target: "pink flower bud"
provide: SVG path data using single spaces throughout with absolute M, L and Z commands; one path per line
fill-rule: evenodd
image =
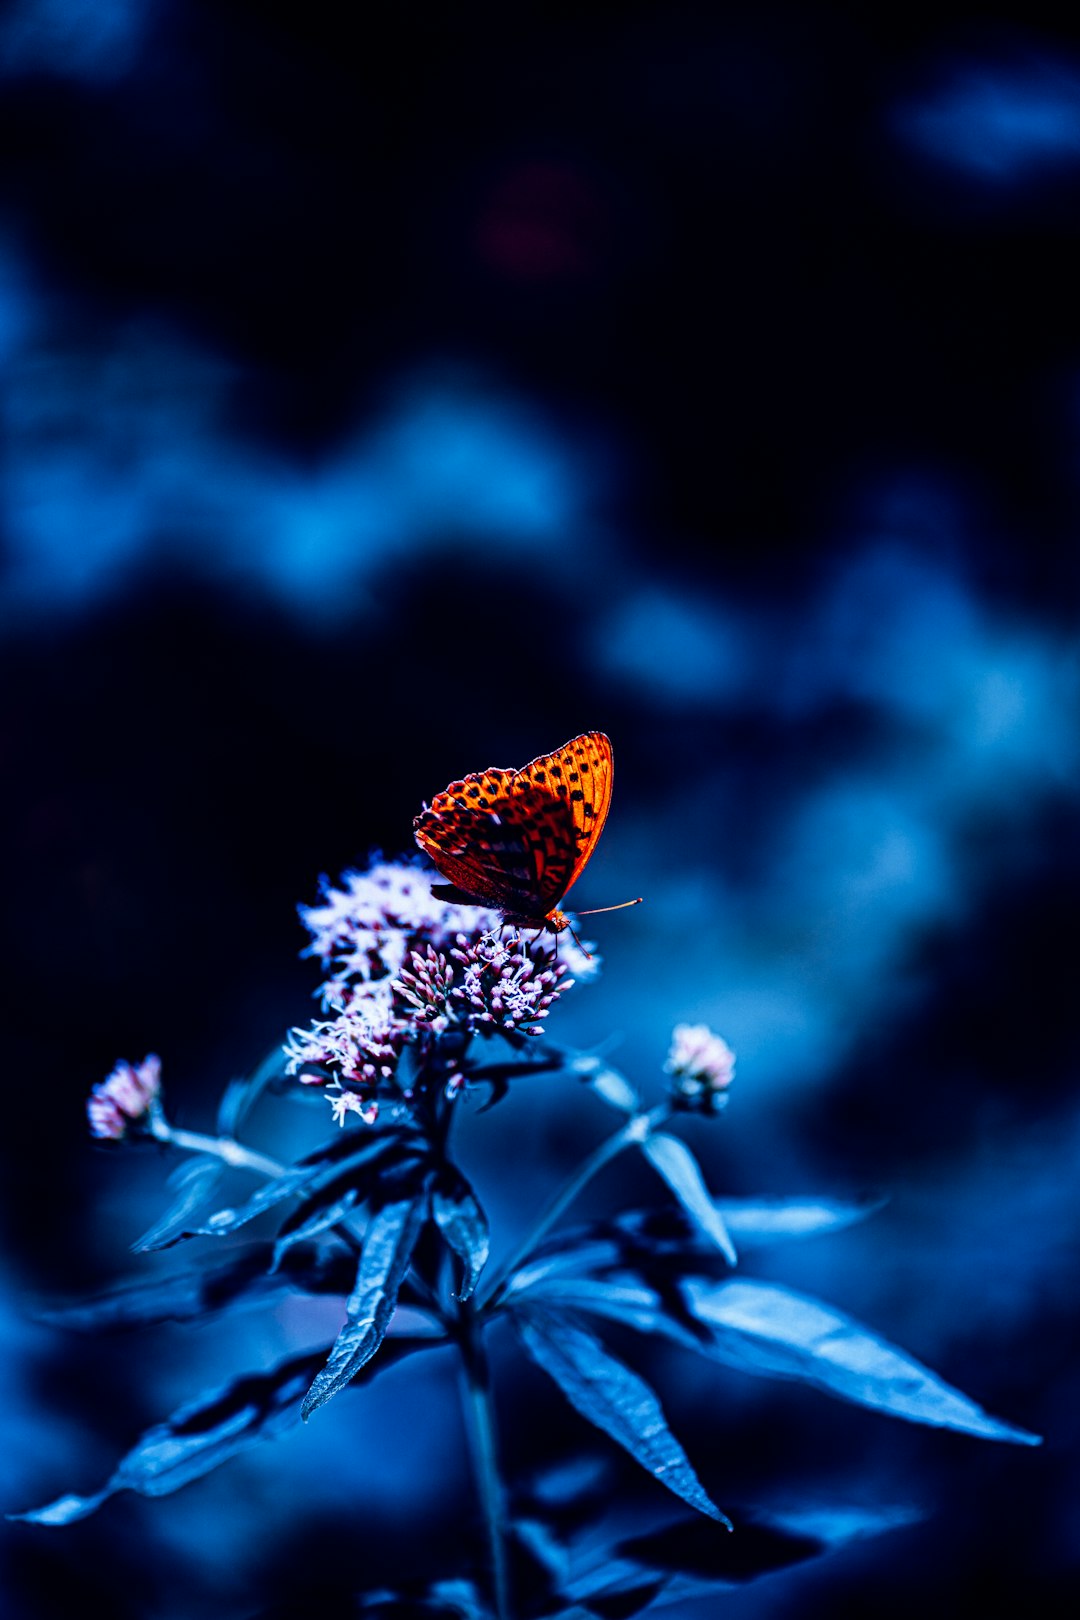
M 154 1054 L 149 1054 L 137 1067 L 123 1060 L 118 1062 L 105 1081 L 93 1087 L 86 1107 L 92 1135 L 101 1139 L 120 1140 L 127 1132 L 129 1125 L 143 1120 L 160 1095 L 161 1060 Z

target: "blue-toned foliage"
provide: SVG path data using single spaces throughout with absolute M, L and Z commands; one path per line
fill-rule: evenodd
M 222 1138 L 235 1138 L 248 1115 L 266 1091 L 282 1081 L 284 1074 L 284 1060 L 280 1046 L 274 1046 L 249 1075 L 230 1081 L 223 1090 L 217 1113 L 217 1131 Z
M 275 1245 L 259 1243 L 242 1246 L 232 1258 L 212 1265 L 194 1266 L 177 1274 L 122 1284 L 82 1303 L 44 1309 L 36 1313 L 41 1320 L 75 1331 L 96 1332 L 174 1321 L 201 1321 L 227 1310 L 257 1305 L 294 1291 L 318 1295 L 345 1295 L 355 1276 L 355 1260 L 349 1252 L 306 1244 L 291 1245 L 278 1260 Z
M 860 1536 L 880 1533 L 914 1522 L 920 1515 L 909 1508 L 861 1508 L 804 1523 L 798 1514 L 766 1514 L 757 1509 L 734 1514 L 735 1535 L 725 1536 L 700 1518 L 675 1521 L 663 1528 L 623 1539 L 599 1556 L 586 1554 L 573 1564 L 564 1587 L 568 1597 L 601 1620 L 634 1615 L 648 1608 L 715 1594 L 817 1557 Z
M 365 1233 L 356 1282 L 347 1304 L 347 1323 L 334 1344 L 329 1357 L 305 1397 L 300 1414 L 306 1419 L 348 1384 L 371 1359 L 383 1342 L 397 1303 L 397 1299 L 426 1216 L 426 1191 L 381 1207 L 371 1218 Z
M 748 1249 L 840 1230 L 878 1206 L 826 1198 L 714 1198 L 694 1154 L 673 1130 L 694 1113 L 718 1119 L 734 1074 L 734 1053 L 707 1025 L 678 1025 L 667 1064 L 667 1097 L 646 1111 L 630 1083 L 601 1059 L 487 1020 L 475 975 L 499 973 L 502 996 L 544 983 L 552 1005 L 562 991 L 536 938 L 506 950 L 483 912 L 470 956 L 467 907 L 437 896 L 415 867 L 380 864 L 325 893 L 308 920 L 332 979 L 324 998 L 332 1016 L 290 1036 L 285 1067 L 299 1096 L 330 1104 L 341 1129 L 291 1164 L 246 1147 L 239 1134 L 251 1108 L 282 1082 L 282 1061 L 274 1055 L 225 1093 L 216 1138 L 172 1127 L 163 1111 L 159 1059 L 118 1066 L 96 1092 L 90 1123 L 114 1140 L 138 1135 L 194 1155 L 173 1181 L 173 1201 L 135 1247 L 141 1254 L 199 1238 L 231 1239 L 261 1217 L 278 1221 L 273 1236 L 199 1266 L 113 1289 L 47 1319 L 85 1332 L 197 1320 L 224 1312 L 334 1296 L 344 1300 L 344 1322 L 332 1344 L 198 1396 L 142 1437 L 98 1493 L 64 1496 L 20 1517 L 54 1527 L 85 1517 L 121 1489 L 158 1497 L 200 1478 L 256 1440 L 271 1437 L 420 1348 L 442 1346 L 459 1358 L 472 1465 L 486 1528 L 488 1573 L 481 1580 L 464 1561 L 443 1580 L 424 1577 L 356 1596 L 360 1614 L 526 1620 L 587 1615 L 609 1620 L 748 1580 L 911 1516 L 895 1508 L 765 1524 L 718 1508 L 666 1419 L 660 1393 L 601 1336 L 604 1325 L 656 1336 L 729 1368 L 793 1380 L 896 1418 L 1028 1446 L 1038 1438 L 991 1416 L 912 1357 L 834 1308 L 776 1282 L 732 1277 L 735 1231 Z M 488 1333 L 509 1319 L 524 1350 L 575 1409 L 708 1524 L 708 1535 L 679 1526 L 602 1545 L 595 1534 L 600 1502 L 511 1489 L 501 1476 Z M 482 1201 L 457 1161 L 451 1127 L 471 1094 L 484 1129 L 498 1129 L 488 1110 L 536 1073 L 581 1079 L 620 1119 L 552 1199 L 514 1250 L 494 1257 Z M 559 1224 L 580 1191 L 616 1156 L 640 1150 L 675 1201 L 576 1227 Z M 219 1204 L 224 1179 L 257 1176 L 262 1183 L 236 1203 Z M 456 995 L 451 960 L 462 966 L 463 994 Z
M 341 1224 L 361 1201 L 361 1191 L 356 1185 L 346 1185 L 341 1193 L 334 1196 L 332 1188 L 325 1188 L 304 1201 L 282 1222 L 274 1247 L 273 1266 L 276 1270 L 292 1245 L 312 1238 Z
M 662 1334 L 695 1351 L 746 1372 L 800 1380 L 841 1398 L 915 1422 L 951 1428 L 987 1439 L 1037 1446 L 1040 1437 L 994 1418 L 905 1353 L 836 1310 L 777 1284 L 687 1276 L 662 1292 L 640 1272 L 609 1272 L 602 1276 L 548 1272 L 518 1288 L 513 1297 L 518 1305 L 591 1312 L 645 1332 Z
M 836 1310 L 784 1287 L 767 1283 L 690 1278 L 681 1283 L 681 1294 L 694 1320 L 709 1330 L 709 1352 L 737 1367 L 808 1381 L 835 1395 L 916 1422 L 947 1427 L 984 1438 L 1038 1446 L 1040 1437 L 987 1415 L 980 1407 L 913 1359 Z
M 205 1475 L 257 1440 L 273 1438 L 292 1426 L 300 1416 L 302 1399 L 322 1356 L 306 1355 L 288 1360 L 266 1373 L 246 1376 L 207 1393 L 177 1409 L 166 1422 L 147 1431 L 119 1464 L 105 1487 L 90 1496 L 66 1495 L 39 1509 L 9 1517 L 43 1525 L 64 1525 L 91 1513 L 116 1492 L 127 1490 L 154 1497 L 166 1495 Z M 370 1377 L 398 1359 L 432 1345 L 430 1337 L 397 1338 Z
M 640 1098 L 633 1086 L 620 1072 L 593 1055 L 583 1055 L 570 1067 L 596 1094 L 611 1107 L 628 1115 L 638 1112 L 640 1108 Z
M 690 1218 L 733 1266 L 737 1265 L 737 1256 L 722 1215 L 709 1193 L 697 1161 L 683 1142 L 664 1132 L 651 1132 L 642 1145 L 642 1151 L 669 1186 Z
M 446 1242 L 463 1263 L 464 1273 L 457 1297 L 462 1303 L 472 1296 L 489 1254 L 489 1234 L 487 1220 L 474 1192 L 463 1175 L 449 1167 L 438 1175 L 432 1189 L 432 1214 Z
M 169 1185 L 176 1189 L 176 1197 L 166 1210 L 132 1245 L 133 1253 L 145 1253 L 169 1247 L 199 1229 L 200 1222 L 209 1217 L 209 1206 L 220 1187 L 225 1175 L 225 1166 L 217 1160 L 194 1158 L 180 1165 L 169 1177 Z
M 640 1376 L 627 1367 L 590 1331 L 568 1313 L 552 1310 L 523 1311 L 517 1315 L 517 1329 L 530 1356 L 551 1376 L 575 1408 L 629 1451 L 659 1482 L 701 1512 L 731 1528 L 730 1522 L 709 1498 L 677 1440 L 670 1431 L 656 1395 Z

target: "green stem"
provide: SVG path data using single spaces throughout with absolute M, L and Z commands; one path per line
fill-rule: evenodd
M 479 1291 L 476 1306 L 477 1311 L 488 1310 L 498 1303 L 506 1291 L 513 1276 L 591 1179 L 608 1163 L 627 1147 L 641 1143 L 670 1117 L 672 1110 L 669 1103 L 665 1102 L 647 1113 L 636 1114 L 620 1129 L 598 1146 L 550 1202 L 530 1231 L 487 1285 Z
M 231 1137 L 215 1137 L 174 1127 L 160 1114 L 152 1114 L 149 1123 L 150 1132 L 156 1140 L 184 1150 L 216 1156 L 232 1167 L 248 1169 L 265 1176 L 278 1177 L 284 1172 L 285 1166 L 274 1160 L 244 1146 Z
M 474 1313 L 468 1309 L 463 1315 L 464 1335 L 461 1340 L 463 1400 L 474 1473 L 485 1520 L 491 1565 L 493 1595 L 497 1620 L 511 1620 L 509 1577 L 506 1552 L 506 1506 L 497 1457 L 494 1410 L 488 1362 Z

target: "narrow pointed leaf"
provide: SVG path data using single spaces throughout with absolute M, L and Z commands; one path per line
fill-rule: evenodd
M 491 1607 L 472 1582 L 461 1578 L 434 1582 L 411 1582 L 400 1588 L 380 1588 L 357 1596 L 357 1608 L 348 1610 L 358 1620 L 493 1620 Z
M 178 1241 L 195 1221 L 197 1216 L 209 1203 L 224 1176 L 224 1165 L 219 1161 L 207 1158 L 194 1158 L 181 1165 L 169 1178 L 169 1185 L 175 1189 L 174 1200 L 164 1213 L 132 1246 L 133 1252 L 138 1253 L 160 1250 Z
M 544 1276 L 516 1296 L 516 1302 L 581 1310 L 629 1325 L 637 1330 L 660 1333 L 694 1351 L 749 1373 L 800 1380 L 835 1396 L 909 1421 L 949 1428 L 983 1438 L 1028 1445 L 1041 1444 L 1041 1437 L 995 1418 L 913 1358 L 835 1308 L 776 1284 L 694 1277 L 677 1281 L 674 1300 L 664 1297 L 643 1278 L 630 1271 L 602 1277 Z
M 280 1176 L 265 1183 L 240 1205 L 220 1209 L 199 1223 L 193 1223 L 184 1228 L 178 1236 L 185 1237 L 200 1235 L 224 1236 L 234 1232 L 270 1209 L 316 1183 L 326 1172 L 323 1167 L 294 1166 Z
M 529 1286 L 541 1276 L 557 1273 L 599 1272 L 614 1266 L 639 1266 L 650 1257 L 660 1257 L 683 1272 L 699 1269 L 701 1255 L 717 1248 L 679 1204 L 656 1208 L 625 1211 L 612 1220 L 561 1229 L 543 1240 L 513 1276 L 510 1292 Z M 730 1235 L 748 1246 L 761 1246 L 835 1231 L 869 1217 L 883 1207 L 882 1199 L 855 1203 L 820 1198 L 712 1200 Z
M 707 1188 L 695 1157 L 681 1140 L 664 1132 L 653 1132 L 642 1143 L 643 1152 L 674 1193 L 686 1213 L 723 1254 L 731 1266 L 737 1265 L 737 1255 L 722 1217 Z
M 616 1236 L 609 1236 L 600 1228 L 570 1228 L 540 1245 L 511 1277 L 507 1292 L 512 1293 L 531 1288 L 536 1281 L 547 1276 L 599 1271 L 618 1263 L 621 1257 L 621 1246 Z
M 716 1201 L 717 1209 L 730 1233 L 749 1243 L 760 1245 L 834 1232 L 866 1219 L 883 1208 L 886 1200 L 877 1198 L 854 1202 L 825 1198 L 754 1199 L 721 1199 Z
M 463 1261 L 464 1275 L 458 1297 L 463 1302 L 472 1295 L 489 1254 L 489 1235 L 486 1217 L 473 1191 L 463 1176 L 455 1172 L 452 1177 L 443 1177 L 432 1192 L 432 1212 L 437 1225 L 447 1243 Z
M 15 1516 L 32 1523 L 59 1525 L 84 1517 L 115 1493 L 128 1488 L 146 1496 L 163 1496 L 211 1470 L 255 1440 L 279 1432 L 297 1419 L 302 1395 L 317 1356 L 305 1355 L 282 1364 L 267 1373 L 241 1379 L 206 1394 L 176 1410 L 164 1423 L 149 1429 L 121 1461 L 108 1483 L 95 1496 L 64 1496 L 42 1508 Z
M 731 1589 L 828 1553 L 857 1538 L 884 1533 L 917 1522 L 921 1514 L 907 1506 L 861 1505 L 807 1513 L 763 1514 L 758 1511 L 736 1515 L 736 1535 L 728 1537 L 700 1517 L 685 1518 L 656 1530 L 622 1540 L 610 1549 L 587 1548 L 563 1587 L 566 1595 L 596 1616 L 626 1616 L 640 1612 L 646 1604 L 661 1606 Z
M 661 1483 L 695 1509 L 730 1527 L 729 1521 L 708 1497 L 683 1450 L 669 1428 L 656 1395 L 643 1379 L 618 1359 L 596 1336 L 573 1317 L 555 1312 L 520 1312 L 515 1318 L 523 1343 L 534 1361 L 553 1379 L 576 1410 L 618 1442 Z
M 268 1052 L 262 1061 L 250 1075 L 230 1081 L 223 1094 L 218 1110 L 217 1129 L 219 1136 L 235 1137 L 242 1122 L 264 1090 L 284 1074 L 285 1057 L 281 1046 L 277 1045 Z
M 887 1201 L 880 1199 L 851 1202 L 826 1198 L 807 1197 L 784 1199 L 713 1199 L 714 1204 L 731 1237 L 739 1239 L 742 1246 L 761 1246 L 831 1233 L 861 1221 L 878 1212 Z M 648 1244 L 657 1253 L 670 1253 L 696 1245 L 700 1250 L 704 1236 L 682 1209 L 625 1210 L 613 1223 L 614 1228 Z
M 978 1405 L 913 1358 L 832 1307 L 776 1284 L 691 1278 L 681 1282 L 681 1293 L 691 1313 L 709 1332 L 709 1341 L 696 1347 L 744 1370 L 793 1378 L 814 1384 L 834 1395 L 915 1422 L 946 1427 L 980 1437 L 1029 1445 L 1040 1444 L 1040 1437 L 989 1416 Z
M 303 1394 L 322 1355 L 315 1353 L 292 1358 L 269 1371 L 242 1378 L 200 1396 L 178 1409 L 163 1423 L 148 1430 L 122 1460 L 103 1490 L 91 1496 L 65 1495 L 39 1509 L 8 1517 L 38 1524 L 63 1525 L 88 1515 L 115 1493 L 127 1489 L 148 1497 L 163 1497 L 208 1473 L 249 1445 L 282 1433 L 298 1421 Z M 364 1377 L 418 1350 L 432 1347 L 438 1340 L 404 1335 L 388 1344 L 384 1356 Z
M 640 1109 L 640 1097 L 628 1080 L 619 1072 L 592 1055 L 582 1055 L 571 1061 L 569 1067 L 609 1106 L 626 1114 L 634 1114 Z
M 18 1513 L 7 1513 L 4 1517 L 14 1522 L 23 1522 L 51 1526 L 63 1526 L 89 1516 L 114 1492 L 110 1485 L 98 1492 L 87 1496 L 70 1493 L 58 1498 L 39 1509 Z
M 642 1332 L 663 1332 L 675 1337 L 675 1322 L 667 1320 L 664 1303 L 656 1290 L 632 1274 L 620 1273 L 599 1278 L 593 1277 L 545 1275 L 517 1291 L 512 1302 L 529 1310 L 538 1305 L 546 1309 L 584 1310 L 607 1319 L 621 1322 Z
M 381 1174 L 406 1151 L 401 1137 L 396 1132 L 355 1138 L 339 1138 L 262 1185 L 240 1205 L 219 1210 L 201 1222 L 187 1226 L 178 1235 L 184 1237 L 198 1235 L 227 1236 L 291 1197 L 309 1197 L 332 1185 L 336 1198 L 346 1186 L 365 1187 L 370 1185 L 378 1170 Z
M 303 1402 L 302 1415 L 305 1420 L 349 1383 L 379 1349 L 396 1307 L 398 1294 L 426 1217 L 426 1191 L 385 1206 L 372 1215 L 365 1236 L 354 1290 L 348 1301 L 346 1326 L 339 1335 L 324 1366 L 312 1384 Z
M 298 1243 L 312 1238 L 338 1224 L 354 1209 L 360 1198 L 360 1190 L 354 1187 L 347 1187 L 341 1195 L 326 1202 L 323 1196 L 308 1200 L 283 1223 L 274 1246 L 272 1268 L 276 1270 L 289 1248 Z
M 11 1513 L 7 1517 L 33 1524 L 70 1524 L 95 1510 L 120 1490 L 133 1490 L 143 1497 L 163 1497 L 212 1471 L 255 1442 L 282 1434 L 299 1420 L 301 1399 L 322 1354 L 303 1354 L 263 1372 L 244 1377 L 186 1403 L 136 1442 L 105 1486 L 90 1497 L 67 1495 L 27 1513 Z M 438 1342 L 424 1336 L 402 1335 L 387 1346 L 385 1355 L 366 1377 L 420 1349 L 429 1349 Z
M 319 1294 L 348 1294 L 355 1274 L 355 1258 L 344 1253 L 319 1251 L 314 1245 L 291 1247 L 277 1270 L 271 1274 L 272 1250 L 269 1244 L 245 1245 L 238 1254 L 220 1265 L 190 1269 L 119 1286 L 77 1303 L 35 1311 L 35 1318 L 55 1326 L 79 1332 L 99 1332 L 164 1322 L 202 1319 L 230 1307 L 254 1305 L 291 1290 Z

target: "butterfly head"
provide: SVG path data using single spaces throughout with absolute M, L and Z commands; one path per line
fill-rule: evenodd
M 570 920 L 564 912 L 558 909 L 553 909 L 542 915 L 527 915 L 504 910 L 503 917 L 505 922 L 514 927 L 542 931 L 546 929 L 552 933 L 557 934 L 571 928 Z

